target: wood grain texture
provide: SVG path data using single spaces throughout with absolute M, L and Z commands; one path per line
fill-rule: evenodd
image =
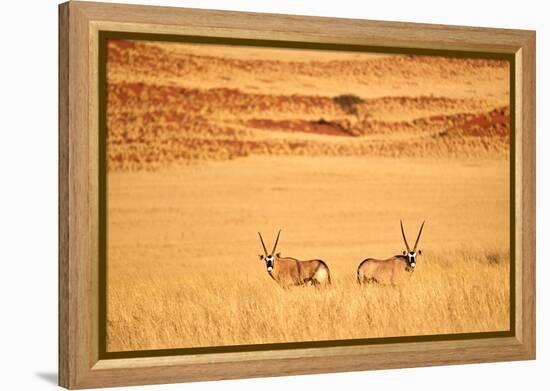
M 59 383 L 65 386 L 69 384 L 69 376 L 70 370 L 69 359 L 70 355 L 69 348 L 69 292 L 68 287 L 69 253 L 68 249 L 69 243 L 68 237 L 69 223 L 68 219 L 69 211 L 69 170 L 68 165 L 69 133 L 69 93 L 68 89 L 69 83 L 68 71 L 69 67 L 69 54 L 68 45 L 69 41 L 68 30 L 69 25 L 68 16 L 68 6 L 59 7 L 59 126 L 59 154 L 58 183 L 59 189 L 58 208 L 59 240 L 58 246 L 59 267 L 58 265 L 59 297 L 58 309 L 59 315 L 59 364 Z
M 60 258 L 59 290 L 60 310 L 59 316 L 60 332 L 60 353 L 59 384 L 72 389 L 89 373 L 91 367 L 98 359 L 92 355 L 97 351 L 97 340 L 93 340 L 93 330 L 97 328 L 97 322 L 92 322 L 97 315 L 97 300 L 92 293 L 97 279 L 92 272 L 96 263 L 90 255 L 93 236 L 90 225 L 91 217 L 95 211 L 90 206 L 90 198 L 94 198 L 89 182 L 91 169 L 89 150 L 89 137 L 95 133 L 89 126 L 89 81 L 88 77 L 89 61 L 89 32 L 88 20 L 79 8 L 67 3 L 59 6 L 60 18 L 60 105 L 60 147 Z
M 117 31 L 146 31 L 171 34 L 176 33 L 182 34 L 186 31 L 201 35 L 296 41 L 360 44 L 379 46 L 391 46 L 493 52 L 515 53 L 525 40 L 524 31 L 517 30 L 407 23 L 320 17 L 308 17 L 289 15 L 192 9 L 181 8 L 83 2 L 72 2 L 92 19 L 112 22 L 110 26 L 117 26 Z
M 526 31 L 311 17 L 198 10 L 189 9 L 78 2 L 68 2 L 59 7 L 59 344 L 59 384 L 67 388 L 81 388 L 300 374 L 527 359 L 535 358 L 535 32 Z M 323 348 L 127 359 L 98 360 L 98 150 L 97 43 L 99 30 L 198 35 L 206 36 L 349 44 L 421 49 L 456 50 L 515 54 L 516 62 L 516 225 L 516 337 L 504 338 Z
M 536 41 L 535 34 L 531 33 L 521 50 L 522 74 L 517 76 L 522 78 L 520 96 L 522 113 L 520 118 L 522 137 L 522 156 L 520 164 L 523 172 L 521 185 L 522 199 L 522 213 L 521 218 L 523 229 L 521 233 L 522 251 L 521 257 L 522 263 L 522 280 L 520 286 L 522 290 L 521 305 L 523 316 L 519 323 L 523 326 L 521 337 L 527 356 L 534 359 L 536 355 L 536 317 L 535 312 L 536 280 L 535 276 L 536 268 L 536 128 Z

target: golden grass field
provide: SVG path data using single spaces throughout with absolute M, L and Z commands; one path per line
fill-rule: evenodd
M 108 62 L 108 166 L 107 333 L 108 351 L 157 349 L 507 330 L 509 326 L 509 147 L 508 66 L 497 61 L 276 50 L 118 41 L 110 43 Z M 283 229 L 278 249 L 283 255 L 302 259 L 323 258 L 330 267 L 333 285 L 325 290 L 305 287 L 282 289 L 271 279 L 258 255 L 263 252 L 256 231 L 261 231 L 270 248 L 279 228 Z M 356 267 L 366 257 L 387 258 L 404 250 L 398 220 L 403 219 L 409 242 L 413 242 L 421 222 L 426 219 L 417 268 L 406 283 L 396 286 L 359 286 L 356 282 Z M 333 97 L 349 93 L 362 97 L 357 119 L 337 106 Z

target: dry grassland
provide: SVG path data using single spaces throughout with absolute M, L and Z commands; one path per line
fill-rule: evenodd
M 508 179 L 502 162 L 469 163 L 410 160 L 404 172 L 401 161 L 393 159 L 328 158 L 296 157 L 281 162 L 278 157 L 262 157 L 176 168 L 159 173 L 110 174 L 109 207 L 108 341 L 110 350 L 148 349 L 426 334 L 506 330 L 509 323 L 509 262 L 507 242 L 509 220 L 504 211 L 508 204 Z M 270 247 L 278 228 L 284 229 L 278 247 L 282 254 L 304 259 L 323 257 L 331 269 L 334 286 L 325 290 L 298 288 L 284 291 L 272 281 L 258 255 L 262 252 L 256 231 L 261 230 Z M 355 273 L 358 263 L 365 257 L 386 257 L 400 253 L 404 248 L 399 229 L 399 218 L 403 218 L 411 242 L 422 219 L 427 220 L 420 246 L 423 251 L 409 284 L 399 287 L 357 286 Z
M 508 254 L 503 251 L 458 251 L 425 255 L 420 268 L 405 288 L 373 286 L 366 289 L 357 285 L 351 273 L 336 278 L 333 288 L 323 289 L 296 288 L 284 291 L 267 278 L 259 264 L 255 275 L 241 266 L 227 272 L 193 271 L 183 274 L 174 271 L 172 276 L 160 275 L 149 269 L 147 279 L 140 273 L 132 272 L 122 275 L 118 283 L 111 294 L 113 318 L 109 323 L 109 347 L 113 350 L 132 350 L 324 340 L 508 330 L 508 293 L 506 287 Z

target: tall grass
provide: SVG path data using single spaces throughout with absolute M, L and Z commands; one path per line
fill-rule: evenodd
M 406 283 L 398 286 L 360 286 L 356 283 L 354 270 L 339 270 L 338 265 L 333 266 L 333 285 L 327 289 L 303 288 L 281 289 L 259 264 L 256 270 L 202 265 L 180 270 L 172 270 L 170 274 L 159 274 L 153 262 L 150 269 L 125 268 L 124 272 L 115 270 L 108 287 L 108 351 L 192 347 L 382 337 L 507 330 L 509 326 L 509 252 L 487 249 L 426 254 L 420 257 L 417 269 Z

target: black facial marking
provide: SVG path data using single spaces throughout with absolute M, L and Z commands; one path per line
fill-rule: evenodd
M 274 257 L 270 255 L 271 256 L 266 257 L 266 267 L 269 268 L 273 268 L 274 264 Z
M 407 260 L 408 266 L 411 266 L 411 268 L 413 264 L 416 265 L 416 253 L 410 252 L 408 253 L 407 254 Z

